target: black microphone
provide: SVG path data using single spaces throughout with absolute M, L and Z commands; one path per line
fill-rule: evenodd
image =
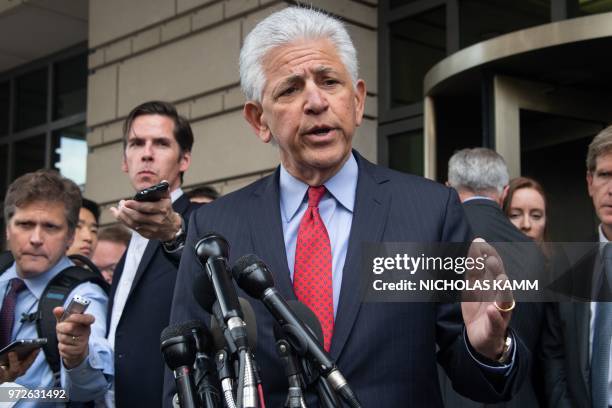
M 237 294 L 232 279 L 227 261 L 229 254 L 229 243 L 220 235 L 213 232 L 207 234 L 195 244 L 195 249 L 196 255 L 202 266 L 206 271 L 208 276 L 211 280 L 215 295 L 220 307 L 225 321 L 232 317 L 243 317 L 240 308 Z
M 210 279 L 221 313 L 224 322 L 226 323 L 239 351 L 248 349 L 247 336 L 243 315 L 227 261 L 229 254 L 229 243 L 219 234 L 212 232 L 207 234 L 195 244 L 195 248 L 196 256 Z M 209 302 L 209 297 L 206 293 L 206 306 Z
M 275 288 L 272 275 L 265 264 L 255 255 L 245 255 L 238 260 L 231 270 L 239 287 L 252 297 L 260 299 L 281 325 L 292 345 L 298 353 L 302 353 L 314 362 L 323 376 L 337 393 L 353 408 L 362 407 L 356 396 L 350 388 L 346 380 L 335 365 L 333 361 L 311 332 L 295 314 Z
M 217 385 L 219 381 L 217 377 L 215 364 L 211 357 L 213 351 L 212 338 L 211 334 L 207 327 L 201 322 L 196 320 L 192 320 L 183 324 L 187 327 L 189 327 L 195 341 L 196 351 L 194 380 L 196 388 L 204 407 L 209 408 L 221 407 L 219 389 Z
M 196 394 L 192 373 L 192 369 L 196 356 L 196 349 L 195 340 L 191 332 L 191 328 L 182 324 L 170 326 L 162 331 L 160 338 L 162 354 L 167 365 L 173 372 L 175 379 L 180 404 L 181 408 L 198 408 L 201 404 Z

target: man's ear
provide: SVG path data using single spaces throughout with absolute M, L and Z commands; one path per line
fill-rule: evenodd
M 125 152 L 124 151 L 122 158 L 121 170 L 125 173 L 128 173 L 128 165 L 127 165 Z
M 365 82 L 361 79 L 359 79 L 355 87 L 355 112 L 356 118 L 355 118 L 357 126 L 361 125 L 365 107 L 366 91 L 366 87 Z
M 586 176 L 587 185 L 589 196 L 592 197 L 593 195 L 592 187 L 593 181 L 593 175 L 591 171 L 587 171 Z
M 502 193 L 499 198 L 498 204 L 503 208 L 503 204 L 505 201 L 509 191 L 509 185 L 505 185 L 502 191 Z
M 182 155 L 180 162 L 179 171 L 183 173 L 187 171 L 190 165 L 192 156 L 190 151 L 184 151 Z
M 263 109 L 260 103 L 252 101 L 247 101 L 244 106 L 243 111 L 243 115 L 257 136 L 265 143 L 271 142 L 272 137 L 271 132 L 267 124 L 267 122 L 264 116 Z

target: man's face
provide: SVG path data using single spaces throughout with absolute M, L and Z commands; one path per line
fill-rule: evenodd
M 126 246 L 122 243 L 105 240 L 100 241 L 92 259 L 92 261 L 100 270 L 105 280 L 109 283 L 111 283 L 115 268 L 121 257 L 126 249 Z
M 591 172 L 587 172 L 587 178 L 588 192 L 592 199 L 594 207 L 598 217 L 604 226 L 604 230 L 608 229 L 612 229 L 612 152 L 601 154 L 598 158 L 597 156 L 595 170 Z
M 64 254 L 73 241 L 74 234 L 69 232 L 63 203 L 42 201 L 37 201 L 16 209 L 15 213 L 9 221 L 6 229 L 9 248 L 16 262 L 18 275 L 23 278 L 31 278 L 46 272 L 54 266 Z
M 360 125 L 363 115 L 365 92 L 365 84 L 360 79 L 355 89 L 350 76 L 332 43 L 327 40 L 306 40 L 275 48 L 266 55 L 264 66 L 267 82 L 263 92 L 261 105 L 248 101 L 244 109 L 245 116 L 262 141 L 276 140 L 280 148 L 281 162 L 292 175 L 307 182 L 318 174 L 325 174 L 330 177 L 337 172 L 349 156 L 355 128 Z
M 98 226 L 94 214 L 86 208 L 82 207 L 79 213 L 79 220 L 75 232 L 75 238 L 67 253 L 70 255 L 75 254 L 80 254 L 90 259 L 96 248 L 98 240 L 97 236 L 98 232 Z
M 166 180 L 170 183 L 170 192 L 181 186 L 179 173 L 186 171 L 189 166 L 191 156 L 189 152 L 180 153 L 180 148 L 173 134 L 174 124 L 171 118 L 160 115 L 142 115 L 135 118 L 129 131 L 122 166 L 122 170 L 128 174 L 132 185 L 135 190 L 141 190 Z

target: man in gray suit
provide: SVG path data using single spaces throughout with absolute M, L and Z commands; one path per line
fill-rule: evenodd
M 597 215 L 601 223 L 598 229 L 598 241 L 602 244 L 600 250 L 595 250 L 570 268 L 563 278 L 570 284 L 569 289 L 573 297 L 582 300 L 582 303 L 559 303 L 554 305 L 546 312 L 550 317 L 543 333 L 543 355 L 545 367 L 546 393 L 549 407 L 596 408 L 607 408 L 612 406 L 612 375 L 610 371 L 611 363 L 612 306 L 610 294 L 610 288 L 612 269 L 608 242 L 612 239 L 612 125 L 599 133 L 590 144 L 587 155 L 587 186 Z
M 524 271 L 527 276 L 534 279 L 541 275 L 544 267 L 543 257 L 535 243 L 515 227 L 504 214 L 501 207 L 506 194 L 509 181 L 507 166 L 502 156 L 488 148 L 474 148 L 457 151 L 449 160 L 447 184 L 457 190 L 470 226 L 475 236 L 482 238 L 497 248 L 510 276 L 515 271 Z M 539 303 L 518 302 L 509 325 L 517 332 L 529 350 L 535 355 L 543 321 L 543 305 Z M 506 407 L 540 407 L 537 392 L 542 389 L 533 381 L 540 377 L 532 368 L 517 394 L 508 402 L 485 406 Z M 445 406 L 457 408 L 469 408 L 483 407 L 483 403 L 478 403 L 461 396 L 451 387 L 450 382 L 445 375 L 441 375 L 441 384 Z M 517 245 L 497 244 L 513 242 Z

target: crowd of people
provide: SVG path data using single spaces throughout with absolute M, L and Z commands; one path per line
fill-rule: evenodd
M 456 151 L 449 161 L 447 186 L 370 163 L 351 144 L 364 112 L 366 85 L 359 77 L 355 48 L 341 21 L 313 9 L 290 7 L 266 17 L 246 36 L 240 55 L 240 82 L 246 98 L 243 115 L 259 139 L 278 147 L 280 164 L 275 173 L 224 197 L 209 187 L 182 191 L 183 175 L 189 170 L 194 136 L 189 122 L 169 102 L 149 101 L 136 106 L 124 121 L 122 168 L 136 193 L 166 180 L 168 187 L 156 201 L 122 200 L 110 209 L 115 222 L 101 228 L 99 205 L 82 197 L 77 185 L 53 171 L 41 170 L 21 176 L 8 187 L 4 204 L 8 251 L 0 256 L 0 349 L 18 339 L 45 337 L 47 344 L 23 357 L 12 351 L 0 363 L 0 383 L 28 388 L 59 387 L 67 390 L 71 400 L 91 406 L 122 407 L 171 407 L 176 384 L 160 353 L 159 335 L 166 326 L 192 320 L 211 322 L 191 291 L 202 271 L 193 247 L 210 230 L 223 235 L 231 244 L 230 264 L 243 254 L 254 253 L 267 262 L 280 295 L 310 307 L 322 325 L 322 345 L 342 371 L 364 407 L 465 407 L 474 406 L 611 408 L 612 266 L 606 260 L 607 245 L 569 273 L 572 282 L 576 272 L 587 293 L 582 302 L 552 303 L 484 300 L 458 303 L 363 302 L 360 257 L 363 242 L 472 242 L 476 240 L 525 243 L 520 255 L 494 253 L 505 264 L 521 270 L 555 267 L 547 232 L 548 204 L 544 188 L 535 179 L 520 177 L 510 180 L 504 159 L 493 150 L 479 147 Z M 595 136 L 587 154 L 587 184 L 599 221 L 599 242 L 606 243 L 612 234 L 612 126 Z M 272 316 L 253 299 L 258 335 L 256 355 L 268 407 L 284 407 L 288 384 L 276 353 Z M 63 314 L 75 295 L 90 301 L 84 313 Z M 306 406 L 317 406 L 317 393 L 306 393 Z M 17 406 L 37 405 L 37 401 L 20 401 Z

